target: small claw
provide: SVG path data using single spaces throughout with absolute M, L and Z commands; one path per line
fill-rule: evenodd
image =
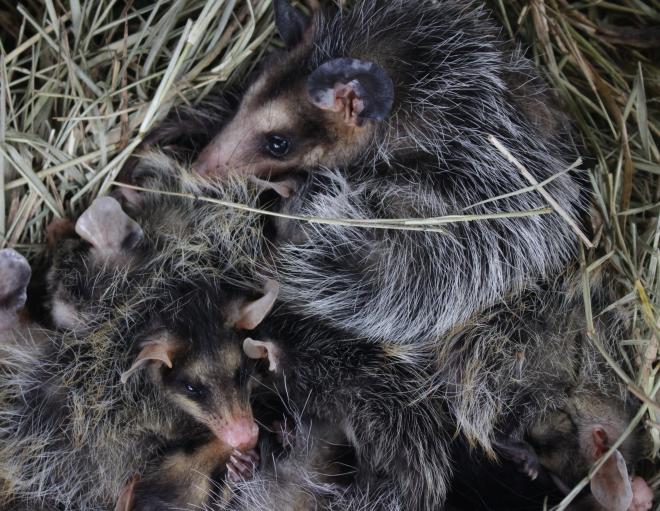
M 234 467 L 238 469 L 238 471 L 241 475 L 250 474 L 251 472 L 251 466 L 250 468 L 251 463 L 246 463 L 243 461 L 234 456 L 231 456 L 230 459 L 234 466 Z
M 231 463 L 227 463 L 226 468 L 227 466 L 227 477 L 230 482 L 237 483 L 241 481 L 241 478 L 239 474 L 234 470 L 230 464 Z
M 250 464 L 255 465 L 259 460 L 259 456 L 255 449 L 251 449 L 251 450 L 244 452 L 237 450 L 233 450 L 233 455 L 242 461 Z
M 256 469 L 256 461 L 258 458 L 256 451 L 252 450 L 245 453 L 235 450 L 228 460 L 226 464 L 228 472 L 227 476 L 230 481 L 235 482 L 252 478 Z

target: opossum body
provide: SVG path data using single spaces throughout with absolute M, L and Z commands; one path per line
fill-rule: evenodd
M 346 12 L 319 14 L 301 30 L 301 19 L 292 14 L 277 28 L 292 45 L 291 50 L 274 58 L 246 92 L 234 117 L 200 155 L 196 167 L 199 171 L 221 177 L 237 173 L 280 177 L 302 172 L 308 179 L 291 199 L 282 201 L 279 207 L 285 212 L 325 218 L 374 219 L 428 218 L 465 213 L 478 215 L 543 208 L 546 201 L 535 191 L 489 200 L 528 187 L 529 183 L 487 139 L 495 134 L 539 182 L 555 176 L 546 188 L 568 214 L 578 220 L 586 208 L 586 181 L 571 173 L 560 175 L 576 158 L 567 123 L 529 61 L 498 38 L 500 31 L 477 2 L 459 0 L 410 2 L 362 0 Z M 560 271 L 575 255 L 576 236 L 557 213 L 535 216 L 443 224 L 444 233 L 373 229 L 279 221 L 280 248 L 275 271 L 282 286 L 280 298 L 307 315 L 355 332 L 357 336 L 417 343 L 432 340 L 478 311 L 534 279 Z M 281 12 L 291 8 L 282 1 L 276 3 Z
M 3 499 L 15 505 L 62 507 L 80 510 L 107 509 L 113 506 L 127 482 L 150 466 L 165 447 L 183 438 L 211 432 L 222 442 L 243 451 L 255 445 L 257 431 L 249 405 L 251 363 L 241 354 L 241 337 L 233 328 L 253 328 L 268 309 L 256 290 L 251 295 L 228 284 L 244 254 L 222 253 L 218 260 L 216 247 L 246 233 L 231 223 L 239 219 L 215 208 L 194 207 L 190 201 L 153 196 L 144 197 L 139 211 L 127 216 L 111 198 L 99 199 L 75 224 L 81 239 L 68 238 L 56 249 L 49 278 L 54 302 L 66 303 L 81 321 L 60 325 L 62 332 L 52 332 L 45 344 L 4 347 L 0 375 L 0 466 Z M 199 192 L 192 181 L 185 191 Z M 247 222 L 241 224 L 248 232 L 255 227 Z
M 396 495 L 411 509 L 435 509 L 443 503 L 446 490 L 446 477 L 450 471 L 445 435 L 447 424 L 440 400 L 416 399 L 432 358 L 424 350 L 384 343 L 378 344 L 365 339 L 356 339 L 345 333 L 295 316 L 280 307 L 269 317 L 262 330 L 256 332 L 261 340 L 246 339 L 245 344 L 246 354 L 256 358 L 268 356 L 268 368 L 275 377 L 273 384 L 290 408 L 299 412 L 304 421 L 334 422 L 355 452 L 355 481 L 344 495 L 346 499 L 368 496 L 370 503 L 387 502 L 389 496 Z

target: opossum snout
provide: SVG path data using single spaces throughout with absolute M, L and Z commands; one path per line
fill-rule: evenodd
M 194 171 L 205 176 L 213 176 L 221 179 L 232 173 L 245 175 L 268 176 L 286 171 L 297 165 L 298 159 L 289 152 L 293 144 L 288 137 L 273 131 L 272 119 L 260 111 L 254 112 L 240 113 L 203 151 L 193 165 Z M 283 125 L 294 126 L 294 121 L 281 115 L 279 119 Z
M 233 448 L 243 451 L 251 449 L 255 447 L 257 443 L 259 434 L 259 429 L 253 418 L 249 417 L 243 417 L 216 424 L 214 423 L 211 427 L 215 435 L 223 442 Z

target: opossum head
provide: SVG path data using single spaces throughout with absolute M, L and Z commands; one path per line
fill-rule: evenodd
M 164 396 L 181 409 L 208 427 L 222 443 L 230 447 L 241 450 L 252 449 L 258 440 L 258 427 L 254 421 L 250 404 L 250 393 L 255 381 L 252 377 L 253 364 L 243 353 L 239 330 L 255 328 L 268 313 L 274 302 L 277 292 L 276 286 L 269 285 L 265 295 L 258 299 L 252 300 L 238 297 L 227 300 L 228 304 L 223 307 L 208 303 L 203 292 L 199 291 L 199 299 L 192 298 L 171 318 L 167 315 L 163 316 L 160 322 L 163 328 L 156 330 L 139 343 L 139 350 L 131 366 L 121 377 L 125 383 L 132 374 L 147 368 L 150 376 L 161 389 Z
M 85 305 L 98 298 L 88 295 L 91 290 L 103 291 L 110 287 L 99 280 L 92 286 L 83 278 L 87 275 L 97 279 L 101 276 L 109 278 L 111 273 L 103 270 L 125 267 L 139 251 L 139 247 L 144 235 L 141 227 L 123 211 L 118 202 L 109 196 L 96 199 L 78 219 L 74 225 L 67 222 L 57 222 L 50 225 L 48 231 L 49 244 L 53 250 L 53 260 L 47 278 L 50 297 L 51 319 L 56 327 L 70 329 L 86 325 L 89 319 L 84 313 Z
M 27 288 L 31 274 L 31 269 L 26 259 L 21 255 L 12 249 L 4 249 L 0 251 L 0 332 L 13 328 L 18 321 L 18 311 L 24 307 L 27 299 Z
M 394 102 L 394 85 L 388 73 L 373 60 L 359 58 L 354 55 L 343 55 L 320 62 L 313 54 L 315 24 L 288 4 L 287 0 L 274 0 L 276 25 L 290 51 L 273 59 L 246 92 L 234 117 L 203 151 L 195 164 L 196 170 L 204 174 L 222 176 L 230 172 L 268 176 L 299 169 L 308 170 L 320 165 L 331 166 L 344 165 L 356 158 L 372 140 L 377 124 L 389 115 Z
M 566 492 L 588 473 L 592 466 L 602 458 L 624 432 L 631 418 L 622 403 L 615 400 L 605 401 L 592 396 L 583 396 L 572 401 L 566 410 L 555 412 L 531 429 L 529 438 L 541 465 L 549 471 L 559 488 Z M 640 453 L 642 441 L 639 432 L 635 432 L 621 445 L 612 454 L 592 477 L 590 486 L 593 497 L 603 509 L 610 511 L 627 511 L 633 500 L 647 499 L 648 495 L 642 490 L 646 483 L 640 478 L 631 479 L 629 472 L 641 457 Z

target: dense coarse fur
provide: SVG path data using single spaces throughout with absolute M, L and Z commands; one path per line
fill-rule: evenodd
M 589 387 L 593 395 L 607 395 L 616 403 L 624 404 L 628 397 L 625 387 L 596 347 L 586 337 L 585 313 L 579 275 L 567 269 L 567 273 L 554 281 L 528 287 L 525 292 L 488 309 L 448 334 L 437 350 L 437 370 L 430 392 L 444 390 L 459 427 L 470 441 L 489 449 L 497 434 L 505 433 L 520 438 L 528 427 L 548 413 L 564 408 L 571 393 Z M 612 295 L 598 278 L 593 280 L 591 301 L 594 315 L 595 337 L 607 353 L 621 363 L 625 358 L 618 343 L 623 330 L 625 316 L 620 311 L 612 310 L 599 315 L 612 301 Z
M 457 432 L 473 446 L 492 455 L 501 442 L 527 440 L 532 427 L 568 407 L 576 391 L 605 397 L 620 417 L 628 416 L 625 389 L 593 345 L 584 338 L 585 325 L 580 283 L 570 271 L 556 279 L 527 286 L 525 292 L 512 295 L 500 304 L 489 308 L 447 333 L 437 345 L 406 345 L 369 339 L 301 315 L 298 309 L 283 302 L 252 336 L 275 347 L 280 354 L 276 359 L 273 384 L 292 411 L 297 410 L 306 422 L 333 422 L 355 451 L 354 482 L 336 492 L 312 494 L 327 507 L 356 498 L 365 508 L 382 509 L 401 501 L 404 509 L 436 508 L 443 505 L 452 474 L 450 438 Z M 257 256 L 252 250 L 265 250 L 258 228 L 252 232 L 253 238 L 239 228 L 240 237 L 214 239 L 217 261 L 228 257 L 237 273 L 236 281 L 248 280 L 255 268 L 235 253 Z M 592 301 L 596 336 L 615 360 L 623 360 L 615 346 L 622 325 L 617 312 L 598 313 L 611 301 L 605 287 L 594 281 Z M 158 230 L 181 233 L 177 227 L 186 215 L 176 198 L 161 198 L 156 202 L 172 209 L 169 216 L 158 210 Z M 194 212 L 199 221 L 209 214 L 208 222 L 188 226 L 187 235 L 206 238 L 216 230 L 217 212 L 210 206 Z M 156 164 L 150 165 L 156 176 L 165 174 L 164 183 L 154 183 L 168 190 L 185 190 L 187 177 L 183 177 L 184 186 Z M 266 474 L 257 478 L 283 500 L 290 497 L 286 480 L 282 486 Z M 150 205 L 152 194 L 144 194 L 136 200 L 144 215 L 155 215 Z M 224 199 L 223 192 L 210 184 L 194 192 Z M 251 214 L 245 214 L 242 221 L 260 226 Z
M 575 172 L 559 175 L 577 158 L 568 125 L 531 63 L 517 50 L 499 39 L 499 30 L 478 3 L 464 0 L 430 1 L 367 1 L 357 1 L 349 11 L 316 15 L 297 45 L 270 61 L 245 94 L 236 114 L 204 151 L 196 164 L 209 173 L 214 150 L 230 154 L 232 164 L 215 173 L 252 173 L 281 176 L 302 172 L 308 178 L 294 196 L 280 205 L 284 211 L 318 217 L 358 219 L 419 218 L 458 214 L 487 214 L 544 208 L 546 201 L 534 190 L 484 203 L 488 200 L 531 185 L 487 139 L 494 134 L 539 182 L 555 177 L 545 188 L 569 215 L 579 220 L 587 204 L 586 181 Z M 385 338 L 401 342 L 431 341 L 477 311 L 541 277 L 557 273 L 575 256 L 576 236 L 557 213 L 525 217 L 443 224 L 444 233 L 287 223 L 280 225 L 282 238 L 276 278 L 282 285 L 280 298 L 307 314 L 370 338 Z M 342 118 L 315 105 L 309 97 L 308 78 L 330 61 L 347 58 L 376 63 L 392 79 L 395 100 L 385 119 L 368 119 L 354 126 L 344 126 Z M 288 153 L 276 156 L 265 151 L 282 150 L 282 137 L 286 138 Z
M 448 456 L 446 451 L 448 419 L 443 412 L 442 402 L 434 399 L 417 399 L 431 360 L 428 353 L 415 347 L 404 347 L 391 343 L 373 343 L 366 339 L 358 339 L 345 332 L 308 321 L 281 308 L 273 312 L 259 334 L 264 341 L 271 340 L 281 354 L 277 363 L 279 375 L 274 384 L 291 409 L 300 410 L 305 420 L 318 420 L 336 423 L 355 451 L 355 482 L 351 487 L 356 491 L 366 491 L 373 500 L 382 502 L 387 494 L 399 495 L 411 509 L 433 508 L 442 502 L 446 489 L 444 476 L 450 473 Z
M 347 442 L 334 423 L 315 421 L 308 423 L 296 421 L 296 428 L 290 432 L 287 442 L 292 442 L 285 450 L 276 442 L 262 441 L 261 449 L 263 463 L 253 479 L 244 481 L 234 486 L 229 500 L 222 500 L 222 487 L 216 493 L 216 497 L 209 506 L 209 511 L 255 511 L 267 509 L 282 511 L 324 510 L 333 511 L 347 510 L 370 511 L 377 509 L 398 510 L 403 508 L 394 491 L 375 502 L 369 494 L 368 488 L 348 487 L 354 472 L 346 453 Z
M 608 403 L 590 424 L 596 425 L 598 416 L 616 425 L 610 434 L 610 443 L 621 434 L 632 417 L 634 406 L 624 386 L 593 344 L 584 338 L 584 312 L 579 283 L 565 277 L 549 286 L 534 287 L 502 305 L 487 310 L 448 335 L 429 361 L 429 351 L 416 347 L 371 342 L 303 320 L 284 307 L 277 309 L 258 332 L 279 377 L 275 384 L 292 407 L 304 410 L 307 420 L 337 421 L 356 453 L 355 488 L 368 489 L 370 497 L 379 500 L 388 491 L 400 497 L 405 509 L 434 509 L 442 505 L 452 477 L 450 438 L 454 432 L 464 437 L 471 446 L 492 456 L 509 454 L 502 446 L 538 439 L 540 425 L 552 432 L 557 413 L 569 413 L 577 423 L 586 424 L 576 413 L 576 396 L 583 396 L 579 412 L 602 403 Z M 596 335 L 604 350 L 620 363 L 625 359 L 615 346 L 622 325 L 619 315 L 612 311 L 597 315 L 610 300 L 600 284 L 594 281 L 593 303 Z M 583 441 L 578 428 L 564 433 L 565 441 L 555 447 L 564 459 L 583 458 L 570 469 L 583 478 L 594 459 L 583 456 Z M 642 455 L 643 432 L 632 435 L 621 451 L 631 470 Z M 557 469 L 540 456 L 546 470 Z
M 36 510 L 40 505 L 79 510 L 111 509 L 125 484 L 136 474 L 142 474 L 164 448 L 184 437 L 215 431 L 212 420 L 222 430 L 222 413 L 232 417 L 249 409 L 250 362 L 242 355 L 240 335 L 231 329 L 231 318 L 250 295 L 249 286 L 238 293 L 235 272 L 255 255 L 237 251 L 217 253 L 216 247 L 238 245 L 248 251 L 256 224 L 234 211 L 185 199 L 146 193 L 131 214 L 142 228 L 142 238 L 126 240 L 109 252 L 76 237 L 62 240 L 54 255 L 49 280 L 54 300 L 67 304 L 71 328 L 50 333 L 45 343 L 0 343 L 0 500 L 12 509 L 21 505 Z M 178 180 L 179 192 L 203 193 L 193 181 Z M 107 242 L 117 224 L 111 225 L 106 233 Z M 171 357 L 172 370 L 168 369 L 165 356 Z M 174 345 L 158 343 L 175 340 Z
M 581 389 L 592 396 L 604 396 L 614 409 L 613 415 L 629 416 L 626 391 L 596 348 L 584 336 L 585 325 L 580 280 L 568 269 L 567 274 L 526 288 L 522 293 L 514 294 L 447 333 L 436 346 L 401 346 L 396 343 L 371 341 L 300 315 L 298 309 L 283 303 L 254 336 L 273 344 L 282 352 L 280 376 L 274 383 L 291 408 L 303 411 L 305 420 L 336 421 L 356 453 L 355 482 L 341 492 L 341 499 L 357 498 L 376 509 L 385 508 L 393 495 L 405 504 L 404 509 L 421 509 L 443 505 L 451 474 L 449 437 L 456 431 L 475 447 L 493 455 L 499 441 L 524 441 L 532 427 L 568 407 L 573 395 Z M 614 359 L 623 360 L 615 344 L 621 332 L 621 319 L 615 311 L 598 314 L 611 300 L 605 287 L 597 281 L 592 283 L 595 335 Z M 278 490 L 287 498 L 286 483 Z M 334 497 L 329 496 L 326 504 L 331 507 Z

